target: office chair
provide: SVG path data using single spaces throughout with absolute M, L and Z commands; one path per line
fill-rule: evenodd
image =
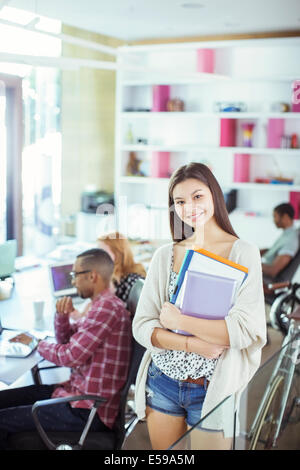
M 130 291 L 127 301 L 127 308 L 132 315 L 133 316 L 134 316 L 138 302 L 145 281 L 141 278 L 138 278 L 131 288 Z
M 126 409 L 128 392 L 131 385 L 135 383 L 137 372 L 145 349 L 132 338 L 132 349 L 130 365 L 127 380 L 121 392 L 120 406 L 119 413 L 114 428 L 108 431 L 89 432 L 89 428 L 98 408 L 104 400 L 100 396 L 85 395 L 70 397 L 56 398 L 47 400 L 37 401 L 33 406 L 33 416 L 36 424 L 37 432 L 25 432 L 15 433 L 10 436 L 9 441 L 11 449 L 16 450 L 64 450 L 68 449 L 81 450 L 120 450 L 126 436 L 132 432 L 137 421 L 136 416 L 132 416 L 128 423 L 125 422 Z M 38 411 L 40 407 L 52 404 L 77 400 L 81 400 L 88 399 L 95 401 L 91 410 L 85 427 L 82 433 L 76 432 L 45 432 L 41 426 L 38 419 Z M 128 309 L 132 315 L 134 315 L 139 297 L 144 281 L 139 279 L 131 289 L 128 300 Z

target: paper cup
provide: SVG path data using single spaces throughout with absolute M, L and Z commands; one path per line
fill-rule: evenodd
M 44 308 L 45 302 L 42 300 L 37 300 L 33 302 L 34 316 L 35 322 L 35 326 L 38 328 L 42 326 L 43 326 L 43 318 Z

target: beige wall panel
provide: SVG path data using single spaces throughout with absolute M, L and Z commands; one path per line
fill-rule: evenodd
M 62 71 L 62 216 L 74 214 L 80 209 L 80 196 L 83 190 L 89 185 L 94 185 L 98 190 L 114 191 L 114 150 L 115 128 L 115 72 L 110 71 L 82 68 L 77 71 Z M 67 34 L 114 47 L 122 45 L 122 41 L 104 36 L 84 31 L 71 27 L 63 26 L 63 32 Z M 77 46 L 63 44 L 63 56 L 113 61 L 114 57 Z

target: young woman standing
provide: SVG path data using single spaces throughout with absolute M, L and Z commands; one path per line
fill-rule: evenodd
M 191 163 L 180 168 L 172 175 L 169 185 L 169 207 L 170 225 L 173 243 L 162 246 L 156 252 L 149 267 L 145 283 L 133 322 L 133 332 L 135 337 L 147 350 L 140 366 L 136 384 L 136 408 L 139 419 L 146 418 L 153 449 L 166 449 L 184 434 L 188 426 L 194 425 L 225 398 L 232 397 L 201 424 L 212 433 L 207 441 L 201 440 L 203 448 L 230 448 L 233 426 L 233 419 L 240 394 L 259 366 L 262 348 L 266 340 L 266 330 L 260 254 L 257 247 L 238 238 L 230 223 L 221 188 L 209 168 L 199 163 Z M 234 305 L 225 320 L 206 320 L 181 315 L 180 310 L 170 303 L 177 276 L 187 249 L 200 247 L 248 268 L 248 275 L 238 292 Z M 185 330 L 193 335 L 188 337 L 169 330 Z

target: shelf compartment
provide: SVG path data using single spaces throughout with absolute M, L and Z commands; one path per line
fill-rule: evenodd
M 300 192 L 300 185 L 274 184 L 266 184 L 250 182 L 242 182 L 240 183 L 234 182 L 225 185 L 233 189 L 244 190 L 258 190 L 277 191 Z M 124 176 L 120 178 L 120 183 L 133 184 L 145 184 L 149 185 L 156 184 L 166 185 L 170 182 L 168 178 L 163 178 L 141 177 L 134 177 Z

